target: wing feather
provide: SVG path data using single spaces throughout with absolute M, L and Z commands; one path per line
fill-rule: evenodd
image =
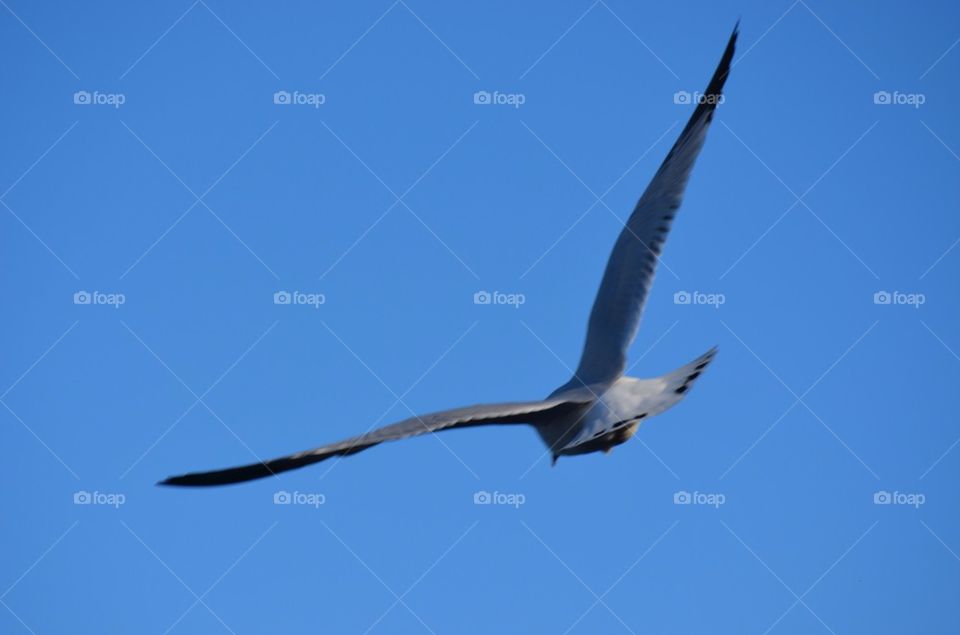
M 577 406 L 579 402 L 560 397 L 543 401 L 476 405 L 412 417 L 396 423 L 344 440 L 287 456 L 242 466 L 213 471 L 193 473 L 170 477 L 159 483 L 163 485 L 190 486 L 205 486 L 231 484 L 265 477 L 322 461 L 333 456 L 343 456 L 353 454 L 387 441 L 393 441 L 442 430 L 483 425 L 528 423 L 533 424 Z
M 647 295 L 652 283 L 663 245 L 682 200 L 685 188 L 696 159 L 700 152 L 716 107 L 721 100 L 723 86 L 729 72 L 738 32 L 735 27 L 716 71 L 690 119 L 640 199 L 618 238 L 608 262 L 590 317 L 584 350 L 572 384 L 606 384 L 618 378 L 625 371 L 627 350 L 636 334 Z

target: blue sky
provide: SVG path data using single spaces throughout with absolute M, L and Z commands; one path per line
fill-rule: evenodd
M 353 632 L 956 633 L 960 584 L 960 455 L 954 395 L 960 368 L 957 83 L 960 25 L 956 4 L 777 2 L 633 3 L 610 0 L 463 6 L 420 0 L 318 6 L 304 1 L 256 8 L 221 2 L 41 4 L 4 0 L 0 13 L 3 151 L 0 160 L 3 319 L 0 434 L 7 462 L 0 502 L 0 632 L 170 633 Z M 661 375 L 719 344 L 720 355 L 686 400 L 611 454 L 563 459 L 552 470 L 535 433 L 527 428 L 465 430 L 409 441 L 242 486 L 192 491 L 154 487 L 166 475 L 273 457 L 351 435 L 411 414 L 478 402 L 541 398 L 567 379 L 578 358 L 592 298 L 619 227 L 692 110 L 683 95 L 704 88 L 738 16 L 743 30 L 728 89 L 674 225 L 631 358 L 636 376 Z M 514 298 L 513 304 L 474 304 L 484 290 Z M 475 505 L 476 492 L 497 492 L 496 504 Z M 275 304 L 277 292 L 297 293 L 298 303 Z

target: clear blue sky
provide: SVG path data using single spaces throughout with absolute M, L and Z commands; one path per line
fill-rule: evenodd
M 7 633 L 579 633 L 956 633 L 960 622 L 960 455 L 956 395 L 960 372 L 958 91 L 960 16 L 955 3 L 683 2 L 451 3 L 411 0 L 321 6 L 303 1 L 244 8 L 217 0 L 160 4 L 2 1 L 0 11 L 3 151 L 0 155 L 2 293 L 0 442 L 6 457 L 0 499 L 0 631 Z M 727 92 L 673 229 L 631 358 L 640 377 L 665 373 L 717 344 L 721 354 L 685 401 L 610 454 L 562 459 L 553 470 L 530 428 L 466 430 L 404 442 L 242 486 L 190 491 L 154 487 L 163 476 L 286 454 L 418 413 L 477 402 L 540 398 L 565 381 L 578 358 L 588 313 L 607 255 L 627 214 L 692 110 L 674 95 L 703 89 L 739 16 L 743 31 Z M 474 304 L 480 291 L 522 294 L 521 306 Z M 281 291 L 315 294 L 316 304 L 274 304 Z M 473 504 L 479 490 L 522 504 Z M 500 103 L 473 103 L 478 90 Z

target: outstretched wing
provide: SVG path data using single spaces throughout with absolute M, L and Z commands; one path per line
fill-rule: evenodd
M 730 68 L 738 32 L 735 28 L 716 71 L 690 119 L 631 214 L 613 249 L 591 313 L 585 347 L 573 383 L 590 384 L 611 382 L 624 373 L 627 349 L 636 335 L 647 294 L 651 286 L 661 250 L 683 196 L 693 165 L 701 149 Z
M 257 479 L 322 461 L 333 456 L 343 456 L 353 454 L 387 441 L 392 441 L 447 429 L 496 424 L 539 423 L 577 407 L 581 403 L 563 398 L 557 398 L 544 401 L 476 405 L 414 417 L 338 442 L 302 452 L 262 462 L 215 471 L 193 473 L 168 478 L 159 484 L 166 485 L 189 486 L 223 485 Z

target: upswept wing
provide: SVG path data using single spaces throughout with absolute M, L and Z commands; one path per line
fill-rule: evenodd
M 652 284 L 662 247 L 681 202 L 694 163 L 701 150 L 716 107 L 722 98 L 722 89 L 729 72 L 738 32 L 735 28 L 720 62 L 707 88 L 682 132 L 640 199 L 620 235 L 611 254 L 590 316 L 585 346 L 572 384 L 609 384 L 624 373 L 627 350 L 636 334 L 648 292 Z

